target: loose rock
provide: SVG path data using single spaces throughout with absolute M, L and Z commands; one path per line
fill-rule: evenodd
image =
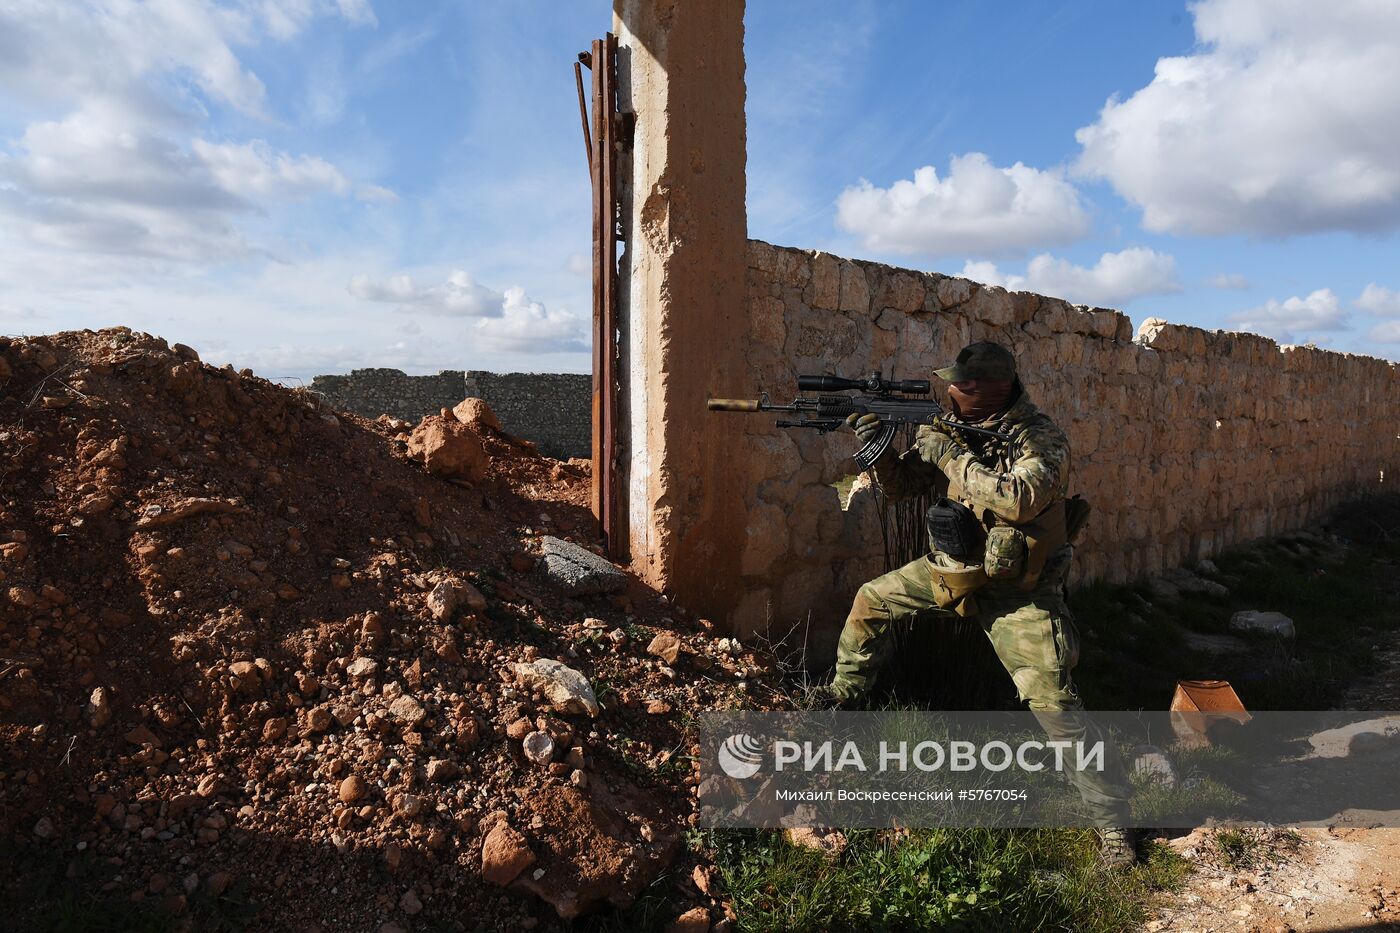
M 429 593 L 427 597 L 427 605 L 434 619 L 441 621 L 447 621 L 452 617 L 461 601 L 460 593 L 456 585 L 448 581 L 444 581 L 437 584 Z
M 111 720 L 112 712 L 109 696 L 109 691 L 104 687 L 95 688 L 90 697 L 87 710 L 90 725 L 94 728 L 100 728 L 104 726 Z
M 520 875 L 525 869 L 536 861 L 536 857 L 529 847 L 524 837 L 507 823 L 502 820 L 487 834 L 482 847 L 482 875 L 487 882 L 502 886 L 508 885 Z
M 529 760 L 538 765 L 546 765 L 552 760 L 555 748 L 555 744 L 553 740 L 547 733 L 536 731 L 528 734 L 522 742 L 522 749 L 525 755 Z
M 662 659 L 667 665 L 674 665 L 679 657 L 682 647 L 680 639 L 672 632 L 661 632 L 653 638 L 647 647 L 647 652 Z
M 1279 612 L 1246 610 L 1235 613 L 1230 619 L 1229 626 L 1231 630 L 1271 635 L 1283 638 L 1293 638 L 1297 633 L 1292 619 Z
M 362 657 L 356 659 L 347 667 L 346 672 L 353 682 L 362 682 L 373 678 L 379 670 L 378 662 L 370 658 Z
M 539 659 L 530 663 L 516 663 L 511 666 L 518 681 L 526 688 L 540 690 L 555 708 L 564 713 L 575 713 L 596 716 L 600 709 L 589 681 L 578 671 L 553 659 Z
M 352 774 L 341 781 L 338 790 L 339 799 L 344 803 L 351 803 L 360 799 L 366 795 L 367 787 L 363 779 L 358 776 Z
M 394 700 L 389 709 L 389 713 L 396 719 L 410 726 L 416 726 L 426 718 L 426 712 L 420 703 L 414 698 L 407 695 L 403 695 Z
M 708 933 L 710 926 L 709 914 L 706 908 L 697 906 L 687 911 L 666 926 L 666 933 Z
M 457 420 L 469 426 L 479 428 L 484 426 L 498 432 L 502 430 L 501 424 L 494 412 L 486 401 L 479 398 L 469 397 L 458 403 L 451 411 Z
M 540 565 L 542 575 L 567 594 L 574 596 L 616 592 L 626 589 L 627 576 L 610 562 L 592 552 L 573 544 L 551 536 L 544 536 L 541 540 L 543 559 Z
M 477 481 L 484 477 L 489 467 L 489 459 L 480 438 L 472 428 L 455 420 L 448 421 L 440 416 L 428 416 L 415 428 L 408 441 L 408 451 L 411 456 L 422 461 L 431 473 L 446 477 Z

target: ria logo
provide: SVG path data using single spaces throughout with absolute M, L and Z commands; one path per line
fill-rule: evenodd
M 733 734 L 722 744 L 717 755 L 721 769 L 730 777 L 737 780 L 743 780 L 754 776 L 761 768 L 763 747 L 758 741 L 746 733 Z

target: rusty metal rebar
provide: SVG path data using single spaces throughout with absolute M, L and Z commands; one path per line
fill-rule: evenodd
M 589 125 L 589 117 L 583 84 L 582 69 L 580 61 L 576 61 L 573 66 L 576 82 L 578 102 L 585 145 L 585 154 L 591 180 L 593 169 L 593 158 L 591 137 Z M 587 53 L 580 53 L 581 60 Z
M 612 34 L 593 42 L 588 58 L 592 75 L 592 133 L 589 139 L 593 210 L 593 386 L 592 401 L 593 511 L 598 520 L 608 555 L 615 560 L 626 559 L 627 541 L 621 521 L 617 427 L 618 393 L 617 221 L 619 214 L 616 191 L 618 148 L 616 38 Z M 577 74 L 581 90 L 581 71 Z

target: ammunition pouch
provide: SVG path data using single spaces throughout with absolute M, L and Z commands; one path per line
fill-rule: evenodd
M 968 564 L 944 554 L 936 553 L 928 556 L 934 601 L 940 609 L 951 611 L 961 617 L 973 617 L 976 612 L 974 593 L 989 581 L 981 563 Z
M 1017 528 L 1006 525 L 998 525 L 988 530 L 983 565 L 988 580 L 1018 580 L 1026 570 L 1028 546 L 1027 535 Z
M 974 560 L 982 552 L 984 531 L 971 509 L 959 502 L 946 498 L 939 498 L 926 512 L 926 524 L 932 551 L 939 552 L 964 561 Z
M 1035 587 L 1047 563 L 1057 551 L 1068 543 L 1067 528 L 1067 511 L 1064 501 L 1057 501 L 1030 522 L 1018 524 L 1015 528 L 1024 535 L 1026 554 L 1024 572 L 1016 582 L 1020 589 L 1029 590 Z

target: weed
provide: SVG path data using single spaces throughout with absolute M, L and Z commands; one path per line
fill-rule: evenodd
M 1298 847 L 1302 837 L 1295 830 L 1251 829 L 1242 828 L 1238 829 L 1221 829 L 1211 837 L 1215 855 L 1222 867 L 1232 872 L 1273 863 L 1279 861 Z
M 851 831 L 846 849 L 836 858 L 787 844 L 780 833 L 755 830 L 711 831 L 693 839 L 718 865 L 722 881 L 745 928 L 758 930 L 853 929 L 886 930 L 955 927 L 978 930 L 1074 929 L 1087 931 L 1131 929 L 1146 917 L 1144 904 L 1153 891 L 1177 888 L 1187 871 L 1186 863 L 1165 847 L 1154 847 L 1144 865 L 1126 873 L 1107 873 L 1096 865 L 1096 834 L 1087 830 L 960 830 L 928 829 L 899 834 L 870 830 Z

